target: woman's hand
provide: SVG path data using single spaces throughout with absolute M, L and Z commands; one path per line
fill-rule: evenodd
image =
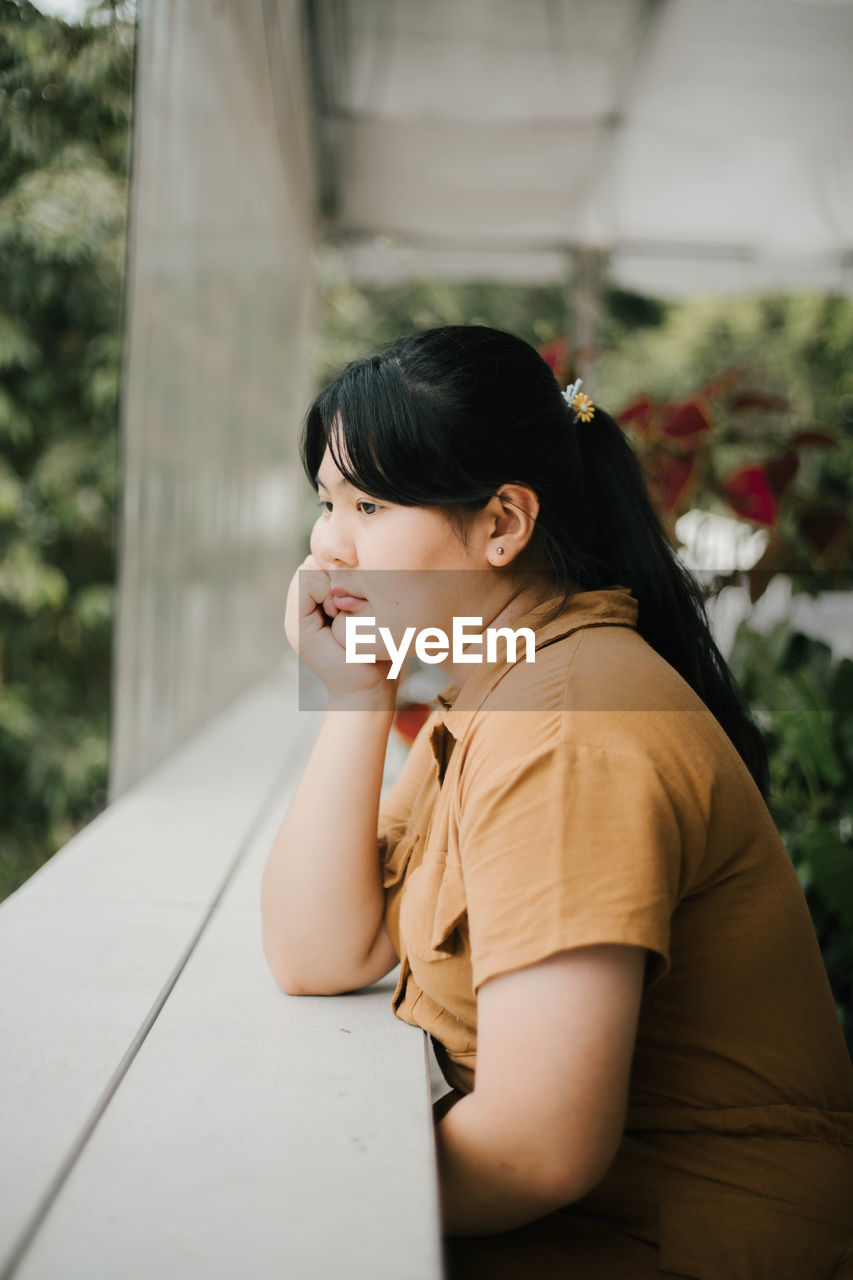
M 346 698 L 369 694 L 384 695 L 393 706 L 398 681 L 388 678 L 391 662 L 377 658 L 376 663 L 347 663 L 345 657 L 345 611 L 339 610 L 330 592 L 329 574 L 320 568 L 314 556 L 310 553 L 295 572 L 288 590 L 285 614 L 285 634 L 297 656 L 324 682 L 332 698 Z

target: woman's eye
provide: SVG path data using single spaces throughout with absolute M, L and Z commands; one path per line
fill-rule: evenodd
M 365 515 L 373 515 L 378 508 L 378 504 L 365 500 L 360 500 L 356 505 L 360 508 L 373 508 L 364 512 Z M 332 506 L 332 501 L 320 499 L 317 503 L 323 513 L 330 513 Z

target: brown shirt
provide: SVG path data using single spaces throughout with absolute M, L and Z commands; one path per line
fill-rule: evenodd
M 563 949 L 598 943 L 631 943 L 648 949 L 624 1143 L 604 1183 L 578 1204 L 657 1242 L 662 1198 L 700 1192 L 704 1204 L 728 1187 L 795 1206 L 844 1231 L 850 1224 L 853 1195 L 853 1073 L 804 895 L 768 809 L 735 747 L 695 692 L 637 633 L 637 602 L 624 586 L 576 594 L 557 619 L 543 625 L 541 606 L 512 624 L 536 630 L 535 663 L 503 661 L 477 666 L 461 686 L 445 685 L 380 810 L 378 836 L 386 898 L 385 924 L 402 964 L 392 1005 L 396 1016 L 431 1033 L 447 1080 L 463 1093 L 474 1089 L 476 1065 L 476 990 L 485 979 L 541 960 Z M 785 1158 L 767 1148 L 782 1141 Z M 817 1176 L 819 1192 L 804 1190 Z

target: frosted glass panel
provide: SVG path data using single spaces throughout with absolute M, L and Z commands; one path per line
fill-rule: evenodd
M 283 632 L 284 594 L 299 548 L 298 478 L 294 440 L 312 388 L 309 352 L 313 310 L 314 179 L 301 7 L 290 0 L 144 0 L 138 50 L 122 422 L 123 472 L 111 790 L 112 800 L 274 665 L 287 650 Z

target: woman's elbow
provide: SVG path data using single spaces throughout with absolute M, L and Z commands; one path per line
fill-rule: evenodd
M 273 975 L 279 988 L 284 993 L 291 996 L 298 996 L 315 995 L 319 993 L 310 989 L 290 975 L 273 972 Z
M 286 994 L 292 996 L 314 996 L 343 994 L 341 987 L 337 984 L 326 985 L 316 982 L 307 981 L 291 971 L 269 966 L 279 988 Z
M 266 931 L 262 929 L 262 947 L 268 967 L 276 983 L 285 994 L 292 995 L 305 995 L 314 994 L 282 955 L 279 947 L 275 945 Z
M 606 1175 L 612 1164 L 619 1145 L 617 1141 L 599 1149 L 579 1152 L 575 1150 L 570 1152 L 567 1159 L 565 1151 L 556 1156 L 551 1167 L 551 1180 L 556 1193 L 560 1198 L 560 1205 L 567 1205 L 582 1199 L 596 1188 Z
M 357 988 L 359 984 L 342 981 L 339 974 L 335 973 L 322 974 L 315 972 L 309 975 L 290 964 L 271 946 L 264 943 L 264 950 L 268 966 L 278 986 L 285 994 L 293 996 L 324 996 L 345 994 Z
M 281 991 L 288 995 L 303 995 L 312 994 L 296 978 L 293 974 L 272 962 L 268 955 L 267 960 L 269 969 L 277 985 Z

